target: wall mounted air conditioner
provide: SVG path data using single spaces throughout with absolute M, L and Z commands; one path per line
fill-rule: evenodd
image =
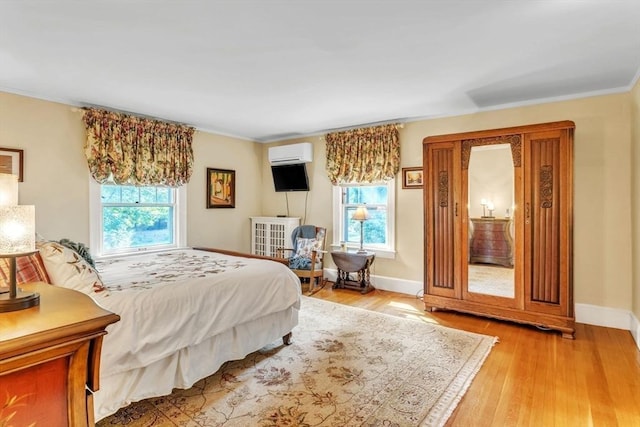
M 308 142 L 272 147 L 268 149 L 268 157 L 271 165 L 281 165 L 312 162 L 313 153 L 312 144 Z

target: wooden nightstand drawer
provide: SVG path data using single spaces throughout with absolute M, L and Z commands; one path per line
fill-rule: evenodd
M 0 425 L 11 416 L 11 425 L 41 425 L 81 427 L 94 425 L 92 393 L 99 388 L 100 349 L 106 326 L 119 320 L 119 316 L 101 308 L 88 296 L 79 292 L 46 284 L 31 284 L 20 286 L 27 291 L 34 291 L 40 293 L 40 305 L 31 308 L 0 314 L 0 395 L 14 403 L 0 410 Z

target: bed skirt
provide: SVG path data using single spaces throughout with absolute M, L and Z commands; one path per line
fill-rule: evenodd
M 152 397 L 164 396 L 170 394 L 174 388 L 187 389 L 201 379 L 213 374 L 227 361 L 243 359 L 247 355 L 279 339 L 291 331 L 298 322 L 298 309 L 293 306 L 283 311 L 268 315 L 234 327 L 199 344 L 181 350 L 146 367 L 112 375 L 107 377 L 100 377 L 100 389 L 94 394 L 94 414 L 97 422 L 133 402 Z

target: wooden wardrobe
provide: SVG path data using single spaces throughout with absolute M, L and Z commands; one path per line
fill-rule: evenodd
M 559 330 L 564 338 L 573 338 L 575 329 L 572 281 L 572 159 L 574 122 L 563 121 L 498 129 L 426 137 L 423 141 L 425 261 L 425 278 L 424 301 L 426 309 L 447 309 L 534 325 L 542 329 Z M 493 242 L 491 235 L 486 235 L 486 223 L 492 221 L 502 224 L 499 229 L 508 231 L 511 242 L 510 261 L 504 262 L 504 232 L 496 233 L 500 241 Z M 472 257 L 470 248 L 474 237 L 485 245 L 482 250 L 489 254 L 495 250 L 499 257 Z M 493 263 L 493 259 L 503 260 Z

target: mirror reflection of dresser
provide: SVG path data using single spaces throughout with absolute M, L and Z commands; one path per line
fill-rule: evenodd
M 469 251 L 469 264 L 495 264 L 510 268 L 513 267 L 513 240 L 510 233 L 511 218 L 470 218 L 472 230 L 470 230 L 471 237 Z

